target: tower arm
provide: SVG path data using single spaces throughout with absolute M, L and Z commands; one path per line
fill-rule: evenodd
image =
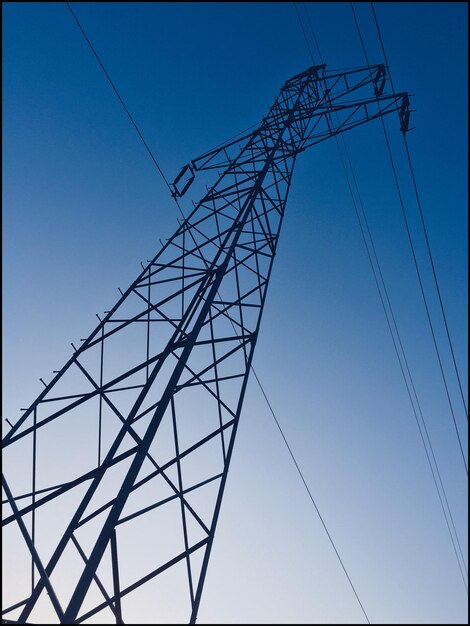
M 345 71 L 333 70 L 327 73 L 325 65 L 313 66 L 288 80 L 283 86 L 283 90 L 294 90 L 307 79 L 309 94 L 292 118 L 291 129 L 299 122 L 307 122 L 309 126 L 302 142 L 298 143 L 295 149 L 296 155 L 307 148 L 333 136 L 394 112 L 398 112 L 400 121 L 400 130 L 404 133 L 409 129 L 409 95 L 405 92 L 384 94 L 386 79 L 385 66 L 380 64 Z M 266 115 L 255 130 L 210 150 L 192 160 L 182 168 L 172 184 L 173 190 L 172 194 L 175 198 L 183 196 L 194 181 L 196 172 L 200 171 L 217 170 L 231 166 L 240 150 L 263 130 L 268 122 Z M 269 112 L 269 125 L 281 123 L 285 115 L 285 110 L 280 103 L 276 111 L 276 104 Z M 292 142 L 288 143 L 292 150 Z
M 410 111 L 408 93 L 400 93 L 367 99 L 353 102 L 324 105 L 302 113 L 303 117 L 310 119 L 311 127 L 299 151 L 301 152 L 312 146 L 338 134 L 345 132 L 351 129 L 394 112 L 398 112 L 400 123 L 400 130 L 405 133 L 408 129 Z M 374 112 L 375 105 L 379 105 Z M 335 113 L 335 121 L 332 120 Z

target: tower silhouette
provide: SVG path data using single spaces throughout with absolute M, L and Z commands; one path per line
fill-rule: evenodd
M 18 579 L 15 598 L 5 598 L 4 623 L 140 622 L 143 616 L 164 623 L 168 618 L 156 598 L 166 597 L 185 611 L 191 624 L 196 620 L 275 254 L 297 155 L 315 144 L 390 113 L 398 112 L 401 132 L 408 130 L 409 102 L 407 93 L 385 93 L 386 77 L 384 65 L 374 65 L 346 71 L 327 71 L 325 65 L 314 66 L 288 80 L 258 128 L 198 157 L 183 168 L 172 186 L 175 199 L 185 194 L 199 171 L 217 171 L 217 178 L 174 233 L 79 347 L 46 387 L 4 437 L 4 539 L 11 542 L 15 556 L 5 564 L 5 573 Z M 45 441 L 48 451 L 41 461 Z

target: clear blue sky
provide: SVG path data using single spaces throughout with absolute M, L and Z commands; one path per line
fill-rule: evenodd
M 253 363 L 373 623 L 467 623 L 467 599 L 380 304 L 334 142 L 327 142 L 299 156 Z M 118 296 L 117 287 L 125 288 L 176 225 L 177 212 L 165 186 L 63 3 L 3 3 L 3 295 L 4 417 L 15 420 L 42 388 L 39 377 L 49 380 L 70 355 L 70 345 L 95 327 L 95 314 L 110 308 Z M 169 179 L 189 160 L 261 119 L 285 80 L 311 63 L 292 3 L 134 3 L 73 3 L 74 9 Z M 199 623 L 362 623 L 363 617 L 257 387 L 250 381 L 199 614 Z M 462 381 L 467 381 L 467 147 L 467 4 L 447 3 L 378 3 L 376 7 L 396 88 L 412 93 L 413 130 L 408 137 Z M 421 300 L 379 123 L 351 131 L 348 141 L 369 220 L 464 552 L 467 548 L 467 491 L 464 471 Z M 349 3 L 309 3 L 310 14 L 327 67 L 351 67 L 364 62 Z M 431 289 L 432 281 L 396 118 L 387 123 L 426 285 Z M 467 440 L 467 424 L 453 376 L 434 294 L 429 294 L 462 439 Z M 356 6 L 371 63 L 383 61 L 368 2 Z M 158 620 L 178 619 L 170 607 Z

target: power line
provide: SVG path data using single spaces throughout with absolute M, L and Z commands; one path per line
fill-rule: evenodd
M 159 173 L 170 191 L 172 191 L 169 183 L 166 177 L 141 132 L 129 110 L 123 100 L 118 90 L 102 62 L 76 15 L 70 6 L 69 2 L 65 2 L 75 21 L 93 53 L 106 77 L 134 127 Z
M 414 394 L 436 470 L 437 475 L 447 508 L 449 517 L 454 533 L 463 566 L 468 577 L 468 572 L 458 535 L 437 461 L 435 455 L 419 400 L 397 326 L 392 308 L 377 256 L 360 195 L 356 181 L 356 190 L 361 203 L 365 220 L 369 234 L 384 290 L 387 299 L 405 364 Z M 413 401 L 411 397 L 408 385 L 402 367 L 402 373 L 404 377 L 414 414 L 420 433 L 421 438 L 426 454 L 448 530 L 461 575 L 465 588 L 468 594 L 468 588 L 456 547 L 440 491 L 437 483 L 435 474 L 419 422 L 417 416 Z M 367 55 L 358 22 L 355 18 L 356 24 L 365 56 Z M 388 148 L 389 146 L 388 137 L 385 130 L 385 126 L 383 125 Z M 392 158 L 392 167 L 395 175 L 396 174 L 394 166 Z M 351 171 L 355 180 L 354 172 L 350 163 Z M 396 345 L 394 340 L 397 356 L 400 360 Z M 355 16 L 354 9 L 351 2 L 351 7 Z M 406 214 L 405 217 L 405 224 L 407 225 Z M 399 191 L 400 201 L 401 195 Z
M 428 322 L 431 332 L 433 343 L 439 366 L 452 418 L 458 441 L 461 454 L 467 475 L 468 475 L 468 468 L 458 428 L 447 382 L 438 346 L 427 300 L 417 259 L 403 199 L 390 144 L 386 127 L 382 116 L 381 122 L 394 180 L 409 242 L 415 269 L 417 274 L 419 284 Z M 355 20 L 356 26 L 359 37 L 362 44 L 364 53 L 367 61 L 367 56 L 360 28 L 356 18 Z M 350 2 L 354 17 L 355 15 L 353 4 Z
M 370 66 L 370 64 L 365 46 L 359 26 L 357 18 L 354 7 L 352 2 L 349 2 L 353 15 L 360 41 L 367 65 Z
M 383 120 L 381 120 L 387 149 L 392 169 L 395 184 L 409 242 L 421 292 L 426 313 L 440 370 L 454 426 L 458 441 L 461 454 L 467 475 L 468 475 L 468 468 L 458 428 L 447 382 L 437 342 L 428 304 L 416 255 L 409 225 L 399 182 L 389 140 L 387 131 Z
M 304 10 L 313 40 L 315 44 L 318 54 L 321 63 L 324 64 L 324 60 L 322 56 L 316 36 L 311 22 L 309 13 L 305 2 L 302 2 Z
M 267 395 L 253 366 L 250 367 L 278 428 L 285 444 L 298 472 L 310 499 L 315 509 L 338 559 L 351 587 L 363 613 L 369 625 L 370 621 L 356 590 L 349 575 L 328 529 L 322 517 L 318 507 L 308 486 L 281 426 L 268 399 Z M 314 59 L 302 21 L 295 2 L 293 2 L 306 43 L 313 63 L 315 63 Z M 317 42 L 317 49 L 319 51 Z
M 452 357 L 454 367 L 458 382 L 459 389 L 467 419 L 468 422 L 468 412 L 463 391 L 460 377 L 457 365 L 447 320 L 437 276 L 434 262 L 430 246 L 419 194 L 418 190 L 413 166 L 406 136 L 404 136 L 404 140 L 407 157 L 417 201 L 419 212 L 431 265 L 436 288 L 441 310 L 443 317 L 448 341 Z
M 372 252 L 376 263 L 380 280 L 390 312 L 391 318 L 398 342 L 398 346 L 394 336 L 388 312 L 379 286 L 379 282 L 355 200 L 344 161 L 340 152 L 341 159 L 351 197 L 360 228 L 362 237 L 373 273 L 375 281 L 401 371 L 405 384 L 426 456 L 443 513 L 464 585 L 468 593 L 468 588 L 459 558 L 447 515 L 437 481 L 438 478 L 448 511 L 450 521 L 453 528 L 463 566 L 468 577 L 468 572 L 452 514 L 429 434 L 408 362 L 399 331 L 377 254 L 374 242 L 361 196 L 344 137 L 343 135 L 343 143 L 363 218 L 371 245 Z M 428 444 L 425 441 L 410 389 L 411 386 L 421 419 Z M 428 452 L 427 445 L 429 446 L 436 470 L 435 472 Z M 402 363 L 402 357 L 410 381 L 409 385 Z
M 453 363 L 464 408 L 468 422 L 468 412 L 454 351 L 447 320 L 436 271 L 425 222 L 423 213 L 415 175 L 407 140 L 406 135 L 403 133 L 403 138 L 414 189 L 419 210 L 420 218 L 425 238 L 427 250 L 431 266 L 441 311 L 445 323 L 446 334 L 450 349 Z M 371 7 L 384 58 L 386 64 L 388 69 L 392 87 L 393 89 L 393 84 L 382 35 L 373 3 L 371 2 Z
M 321 515 L 317 505 L 305 480 L 294 455 L 289 445 L 278 420 L 259 380 L 253 369 L 255 377 L 268 405 L 274 419 L 298 472 L 305 487 L 312 503 L 326 532 L 332 546 L 362 611 L 369 625 L 370 621 L 362 603 L 336 547 L 325 523 Z M 311 48 L 299 13 L 295 2 L 293 2 L 302 31 L 304 35 L 308 50 L 313 63 L 315 63 Z M 317 40 L 304 3 L 304 10 L 309 20 L 309 24 L 318 53 L 321 62 L 323 63 L 322 57 Z M 337 137 L 335 137 L 338 148 L 339 148 Z
M 377 274 L 354 196 L 349 177 L 337 136 L 335 136 L 339 154 L 364 244 L 372 271 L 396 354 L 423 445 L 447 527 L 464 585 L 468 593 L 467 585 L 449 523 L 449 519 L 452 526 L 463 566 L 468 577 L 468 572 L 444 485 L 422 410 L 401 338 L 392 306 L 380 264 L 364 206 L 344 135 L 341 135 L 345 153 L 358 199 L 366 229 L 370 242 L 372 252 L 378 270 Z M 435 473 L 428 451 L 409 386 L 402 363 L 402 357 L 411 385 L 435 468 Z M 382 286 L 400 348 L 399 352 L 390 320 L 379 283 L 378 275 Z M 322 58 L 306 6 L 304 2 L 304 8 L 309 21 L 310 29 L 316 43 L 320 58 Z M 448 518 L 436 478 L 436 474 L 443 494 L 449 517 Z M 362 36 L 360 38 L 366 59 L 367 54 Z M 358 27 L 357 19 L 355 19 L 356 25 Z M 354 9 L 351 5 L 355 17 Z
M 315 64 L 313 54 L 308 41 L 307 35 L 302 22 L 301 17 L 297 8 L 297 6 L 295 2 L 293 2 L 294 7 L 297 15 L 300 26 L 303 33 L 308 50 L 312 60 L 312 63 Z
M 253 368 L 251 368 L 261 390 L 282 437 L 306 490 L 322 524 L 330 542 L 334 550 L 343 570 L 354 593 L 368 624 L 370 621 L 361 601 L 348 573 L 339 553 L 315 501 L 303 475 L 295 457 L 271 405 L 256 373 Z
M 373 7 L 373 2 L 371 2 L 371 7 L 375 22 L 382 50 L 384 56 L 384 60 L 388 71 L 388 74 L 390 78 L 391 84 L 393 91 L 395 91 L 391 74 L 390 68 L 385 50 L 385 49 L 380 29 L 379 27 L 377 18 L 374 6 Z

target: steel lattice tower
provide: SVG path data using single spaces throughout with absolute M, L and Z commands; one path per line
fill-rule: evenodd
M 13 577 L 15 597 L 5 597 L 4 623 L 121 623 L 142 621 L 143 588 L 156 600 L 147 618 L 164 622 L 157 585 L 163 584 L 164 595 L 181 583 L 179 595 L 169 601 L 186 608 L 189 621 L 195 623 L 202 591 L 280 231 L 297 155 L 308 147 L 381 116 L 398 111 L 402 133 L 408 129 L 409 103 L 407 93 L 384 94 L 386 77 L 383 64 L 329 73 L 324 65 L 311 67 L 287 81 L 258 129 L 203 155 L 184 167 L 174 184 L 174 197 L 183 195 L 199 170 L 221 170 L 216 181 L 117 302 L 56 375 L 3 438 L 4 460 L 8 481 L 4 476 L 4 539 L 14 555 L 5 565 L 4 577 Z

